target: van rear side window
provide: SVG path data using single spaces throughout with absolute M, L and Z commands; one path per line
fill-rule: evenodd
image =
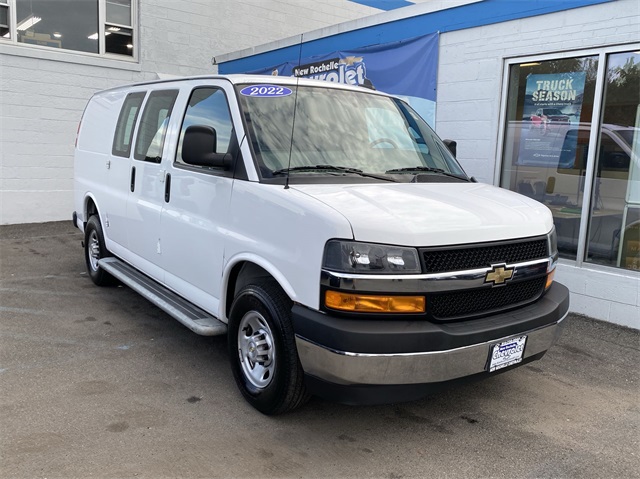
M 178 90 L 166 90 L 164 91 L 155 91 L 150 94 L 145 106 L 140 123 L 137 136 L 134 157 L 137 160 L 148 161 L 157 163 L 161 162 L 164 140 L 172 109 L 178 94 Z
M 129 157 L 131 152 L 131 143 L 134 129 L 139 111 L 146 92 L 137 92 L 127 95 L 120 112 L 113 141 L 112 152 L 113 156 Z

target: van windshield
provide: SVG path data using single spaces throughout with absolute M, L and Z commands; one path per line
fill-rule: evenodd
M 297 92 L 297 110 L 294 118 L 295 88 L 289 95 L 267 96 L 252 96 L 247 85 L 240 85 L 237 90 L 249 138 L 263 178 L 276 178 L 288 175 L 292 178 L 307 175 L 341 176 L 362 173 L 390 181 L 410 181 L 413 175 L 447 176 L 451 181 L 467 180 L 467 176 L 446 147 L 426 123 L 403 101 L 372 93 L 320 87 L 300 86 Z

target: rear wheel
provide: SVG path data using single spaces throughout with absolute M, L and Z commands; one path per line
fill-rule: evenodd
M 92 215 L 89 219 L 85 227 L 85 257 L 88 273 L 93 282 L 99 286 L 108 286 L 116 284 L 116 280 L 98 265 L 98 261 L 103 258 L 112 256 L 105 246 L 104 236 L 98 215 Z
M 275 281 L 266 281 L 248 285 L 241 289 L 234 300 L 229 318 L 228 343 L 232 370 L 237 384 L 246 400 L 254 407 L 265 414 L 280 414 L 299 407 L 309 398 L 304 385 L 302 368 L 298 358 L 294 335 L 290 317 L 292 302 Z

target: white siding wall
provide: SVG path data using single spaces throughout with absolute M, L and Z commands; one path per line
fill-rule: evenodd
M 487 183 L 493 183 L 495 170 L 500 161 L 497 157 L 497 147 L 503 78 L 504 59 L 508 58 L 601 47 L 640 41 L 640 2 L 636 0 L 619 0 L 614 2 L 519 20 L 442 34 L 440 40 L 436 126 L 439 136 L 458 140 L 457 155 L 468 173 Z M 640 329 L 640 280 L 638 274 L 622 270 L 610 270 L 592 269 L 586 263 L 581 269 L 563 262 L 558 268 L 556 279 L 571 289 L 571 311 L 619 324 Z
M 172 0 L 139 0 L 139 16 L 140 60 L 138 64 L 92 57 L 86 55 L 31 48 L 24 45 L 10 45 L 0 40 L 0 224 L 26 223 L 70 219 L 72 211 L 73 165 L 73 150 L 77 126 L 86 103 L 94 91 L 122 84 L 157 78 L 157 73 L 188 75 L 212 73 L 211 57 L 215 55 L 244 48 L 375 13 L 375 9 L 343 0 L 325 0 L 318 2 L 303 0 L 194 0 L 177 2 Z

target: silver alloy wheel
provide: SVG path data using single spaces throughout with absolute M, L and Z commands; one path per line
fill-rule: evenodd
M 245 377 L 253 386 L 262 389 L 268 386 L 274 376 L 275 362 L 275 349 L 271 330 L 265 318 L 255 310 L 251 310 L 246 313 L 241 320 L 239 326 L 237 343 L 240 362 Z
M 100 259 L 100 246 L 98 237 L 97 233 L 94 228 L 89 235 L 88 244 L 89 255 L 88 255 L 91 268 L 94 272 L 98 270 L 98 262 Z

